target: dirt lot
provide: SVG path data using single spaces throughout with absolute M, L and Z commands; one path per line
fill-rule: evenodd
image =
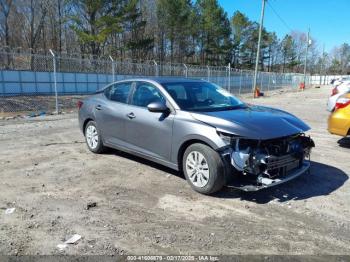
M 95 155 L 89 152 L 79 130 L 75 114 L 0 121 L 0 209 L 0 254 L 212 254 L 350 254 L 350 184 L 348 177 L 350 170 L 350 142 L 342 139 L 338 145 L 339 137 L 328 134 L 326 127 L 327 112 L 325 108 L 329 87 L 312 89 L 299 93 L 291 93 L 255 100 L 254 103 L 274 106 L 290 111 L 312 125 L 311 134 L 317 144 L 312 156 L 313 163 L 312 172 L 284 185 L 255 193 L 243 193 L 227 189 L 214 196 L 206 196 L 193 192 L 181 175 L 153 163 L 116 151 L 101 155 Z M 82 239 L 60 252 L 56 246 L 75 233 L 80 234 Z M 5 214 L 5 208 L 15 207 L 13 214 Z M 86 205 L 90 202 L 96 202 L 97 206 L 87 210 Z

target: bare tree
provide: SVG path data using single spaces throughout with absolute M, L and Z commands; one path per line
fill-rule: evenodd
M 6 48 L 10 47 L 10 33 L 9 18 L 12 7 L 12 0 L 0 0 L 0 10 L 3 16 L 3 27 L 1 24 L 0 28 L 2 29 L 4 37 L 5 43 Z M 8 53 L 7 58 L 7 66 L 10 66 L 11 62 L 11 57 Z
M 27 1 L 23 0 L 18 4 L 18 8 L 24 17 L 23 31 L 23 35 L 26 42 L 27 46 L 33 54 L 36 50 L 38 41 L 39 41 L 41 33 L 44 27 L 45 23 L 45 19 L 47 15 L 49 1 L 41 0 L 33 0 Z
M 10 32 L 9 21 L 9 17 L 12 7 L 13 0 L 0 0 L 0 11 L 3 17 L 3 23 L 0 24 L 0 28 L 2 33 L 4 37 L 5 43 L 6 46 L 10 46 Z

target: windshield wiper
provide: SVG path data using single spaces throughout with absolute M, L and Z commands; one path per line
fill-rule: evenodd
M 247 106 L 243 104 L 239 104 L 241 105 L 229 106 L 226 107 L 220 109 L 224 111 L 229 110 L 233 110 L 246 108 Z
M 246 108 L 248 107 L 244 104 L 240 104 L 238 105 L 227 106 L 217 107 L 213 107 L 207 108 L 209 107 L 203 108 L 189 108 L 185 109 L 188 111 L 197 112 L 209 112 L 222 111 L 233 110 Z

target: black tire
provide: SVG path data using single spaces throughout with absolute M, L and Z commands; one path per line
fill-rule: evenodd
M 186 179 L 193 189 L 198 192 L 204 194 L 212 194 L 222 189 L 225 184 L 225 168 L 224 163 L 219 154 L 214 150 L 210 147 L 204 144 L 196 143 L 189 146 L 185 151 L 182 160 L 182 169 Z M 201 153 L 204 157 L 209 169 L 209 179 L 206 179 L 206 185 L 199 187 L 195 185 L 190 178 L 186 168 L 186 162 L 188 157 L 191 153 L 196 154 L 195 152 Z
M 95 122 L 94 121 L 90 121 L 86 124 L 84 132 L 85 138 L 85 139 L 88 149 L 92 152 L 98 154 L 102 153 L 106 151 L 106 147 L 103 144 L 102 138 Z M 91 145 L 88 141 L 88 133 L 87 135 L 88 129 L 89 127 L 93 127 L 96 131 L 98 140 L 96 146 L 91 146 Z

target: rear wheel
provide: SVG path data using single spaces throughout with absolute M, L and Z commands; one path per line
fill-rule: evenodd
M 221 190 L 225 183 L 225 171 L 224 164 L 219 154 L 214 150 L 208 146 L 200 143 L 196 143 L 189 146 L 185 151 L 182 162 L 183 170 L 185 176 L 188 182 L 194 190 L 200 193 L 207 194 L 211 194 Z
M 94 152 L 95 153 L 103 153 L 105 150 L 106 149 L 104 145 L 103 144 L 101 136 L 94 121 L 91 121 L 87 123 L 85 128 L 85 132 L 84 132 L 87 145 L 90 151 Z

